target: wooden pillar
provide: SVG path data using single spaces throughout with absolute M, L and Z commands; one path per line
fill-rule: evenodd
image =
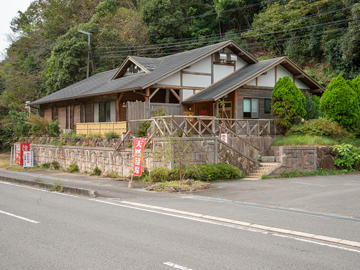
M 150 92 L 150 88 L 148 88 L 150 87 L 146 88 L 145 92 L 146 96 L 145 97 L 145 101 L 147 104 L 148 108 L 147 112 L 148 111 L 147 117 L 145 118 L 150 118 L 151 116 L 151 115 L 150 98 L 149 100 Z
M 117 122 L 121 121 L 120 120 L 120 107 L 121 109 L 120 104 L 120 93 L 117 93 L 116 96 L 116 108 Z

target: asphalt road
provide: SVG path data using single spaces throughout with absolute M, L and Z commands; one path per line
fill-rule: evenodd
M 216 221 L 125 204 L 121 197 L 93 199 L 43 191 L 0 182 L 0 269 L 198 269 L 360 269 L 360 249 L 355 247 L 292 236 Z M 278 209 L 270 205 L 252 204 L 248 202 L 239 203 L 195 195 L 173 196 L 167 195 L 133 191 L 138 196 L 132 201 L 140 201 L 144 204 L 165 206 L 170 208 L 260 224 L 341 238 L 354 241 L 360 241 L 359 229 L 360 220 L 355 217 L 351 218 L 330 213 L 326 216 L 314 215 L 320 213 L 310 212 L 306 209 L 302 212 L 297 212 L 290 208 Z

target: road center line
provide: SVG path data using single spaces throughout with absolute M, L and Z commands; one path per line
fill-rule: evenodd
M 16 215 L 6 212 L 0 210 L 0 213 L 10 216 L 20 219 L 33 223 L 37 224 L 40 223 L 40 222 L 29 219 Z

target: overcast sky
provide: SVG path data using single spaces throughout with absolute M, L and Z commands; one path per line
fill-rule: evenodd
M 6 1 L 2 0 L 0 6 L 0 52 L 4 52 L 5 49 L 9 46 L 9 42 L 7 41 L 6 34 L 12 33 L 11 29 L 10 28 L 10 23 L 12 19 L 16 16 L 17 16 L 17 11 L 19 10 L 23 12 L 29 7 L 30 3 L 34 1 L 35 0 L 10 0 Z M 3 59 L 2 56 L 0 59 Z

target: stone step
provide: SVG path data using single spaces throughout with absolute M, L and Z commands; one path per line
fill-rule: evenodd
M 276 161 L 276 157 L 274 156 L 261 156 L 262 162 L 275 162 Z

